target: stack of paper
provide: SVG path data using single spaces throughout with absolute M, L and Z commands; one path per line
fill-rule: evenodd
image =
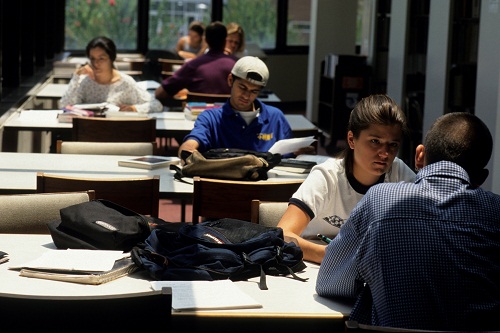
M 176 311 L 209 310 L 235 309 L 256 308 L 260 308 L 263 306 L 245 293 L 235 284 L 230 280 L 220 280 L 216 281 L 152 281 L 151 283 L 153 290 L 160 290 L 164 287 L 172 287 L 172 308 Z

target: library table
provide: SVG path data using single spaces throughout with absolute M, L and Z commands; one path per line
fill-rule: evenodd
M 353 305 L 346 301 L 320 297 L 314 292 L 319 265 L 307 263 L 307 269 L 297 275 L 308 278 L 305 283 L 290 277 L 266 276 L 268 290 L 260 290 L 258 286 L 259 277 L 235 283 L 238 287 L 261 304 L 263 308 L 249 309 L 215 310 L 172 312 L 172 324 L 174 328 L 182 327 L 191 332 L 344 332 L 344 322 L 347 318 Z M 152 291 L 148 276 L 143 270 L 107 283 L 95 286 L 24 277 L 20 277 L 18 271 L 7 269 L 11 266 L 18 265 L 37 258 L 44 252 L 56 250 L 50 235 L 8 234 L 0 234 L 0 250 L 8 253 L 10 261 L 0 265 L 0 275 L 2 279 L 0 286 L 0 294 L 20 294 L 33 296 L 56 295 L 62 296 L 109 295 Z M 160 328 L 165 332 L 172 331 L 167 328 Z M 143 313 L 147 315 L 147 308 Z
M 72 123 L 59 123 L 56 116 L 63 110 L 17 110 L 7 119 L 3 125 L 3 129 L 2 152 L 17 152 L 18 138 L 19 131 L 32 131 L 36 132 L 49 131 L 57 131 L 71 133 L 72 127 Z M 185 119 L 184 112 L 179 112 L 168 111 L 166 112 L 148 114 L 147 117 L 152 117 L 157 119 L 156 123 L 157 137 L 183 137 L 188 134 L 194 128 L 194 121 Z M 295 134 L 305 131 L 317 129 L 317 127 L 305 117 L 299 114 L 287 114 L 285 116 Z M 143 115 L 133 112 L 108 112 L 110 117 L 139 117 Z

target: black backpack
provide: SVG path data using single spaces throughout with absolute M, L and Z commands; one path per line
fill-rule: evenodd
M 177 232 L 160 229 L 155 229 L 147 239 L 143 248 L 135 247 L 132 252 L 132 257 L 137 265 L 147 270 L 154 280 L 212 280 L 229 279 L 235 281 L 248 279 L 254 277 L 261 277 L 259 287 L 267 290 L 265 275 L 291 275 L 296 279 L 304 281 L 294 273 L 303 270 L 306 266 L 303 261 L 303 253 L 299 246 L 292 242 L 284 242 L 282 228 L 270 227 L 235 219 L 226 218 L 192 225 L 188 224 L 182 225 Z

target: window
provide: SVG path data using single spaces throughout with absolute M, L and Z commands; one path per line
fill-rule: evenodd
M 234 22 L 238 23 L 245 31 L 245 43 L 248 45 L 257 45 L 262 49 L 273 49 L 276 45 L 277 8 L 276 0 L 228 0 L 224 2 L 222 15 L 224 23 Z
M 153 49 L 174 50 L 178 39 L 182 36 L 187 35 L 189 24 L 193 21 L 199 21 L 206 25 L 210 24 L 211 18 L 211 0 L 206 0 L 202 1 L 196 0 L 186 0 L 182 1 L 176 0 L 151 0 L 149 14 L 149 26 L 148 30 L 149 42 L 148 48 Z
M 246 44 L 270 51 L 286 52 L 301 46 L 305 52 L 309 42 L 311 0 L 143 0 L 130 0 L 126 1 L 110 0 L 66 0 L 65 35 L 65 50 L 83 50 L 89 41 L 96 36 L 104 35 L 112 39 L 120 51 L 143 51 L 147 49 L 173 50 L 180 36 L 187 34 L 189 23 L 196 19 L 207 25 L 214 20 L 219 20 L 225 23 L 236 22 L 244 28 Z M 142 36 L 138 42 L 139 32 Z
M 310 27 L 311 1 L 297 0 L 288 0 L 288 11 L 287 34 L 287 46 L 304 46 L 309 45 Z
M 95 37 L 103 35 L 112 39 L 119 50 L 136 50 L 137 33 L 138 29 L 138 1 L 96 0 L 66 0 L 65 30 L 65 50 L 80 50 L 84 49 L 89 41 Z

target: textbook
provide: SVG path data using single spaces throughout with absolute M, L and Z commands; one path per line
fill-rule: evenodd
M 172 156 L 164 156 L 148 155 L 143 156 L 135 158 L 121 160 L 117 161 L 119 166 L 146 169 L 154 169 L 168 166 L 172 164 L 177 164 L 181 161 L 178 157 Z
M 188 120 L 196 120 L 199 114 L 204 111 L 208 109 L 209 109 L 222 106 L 225 103 L 220 103 L 192 102 L 188 102 L 185 107 L 184 110 L 185 118 Z
M 311 171 L 312 167 L 316 165 L 317 163 L 313 161 L 309 161 L 301 160 L 290 158 L 285 158 L 281 160 L 281 161 L 278 165 L 273 168 L 273 169 L 290 172 L 295 173 L 308 173 Z
M 20 276 L 68 282 L 83 284 L 100 285 L 127 275 L 133 272 L 138 268 L 129 256 L 115 261 L 115 263 L 111 270 L 99 272 L 91 271 L 67 270 L 47 269 L 25 268 L 21 269 Z

